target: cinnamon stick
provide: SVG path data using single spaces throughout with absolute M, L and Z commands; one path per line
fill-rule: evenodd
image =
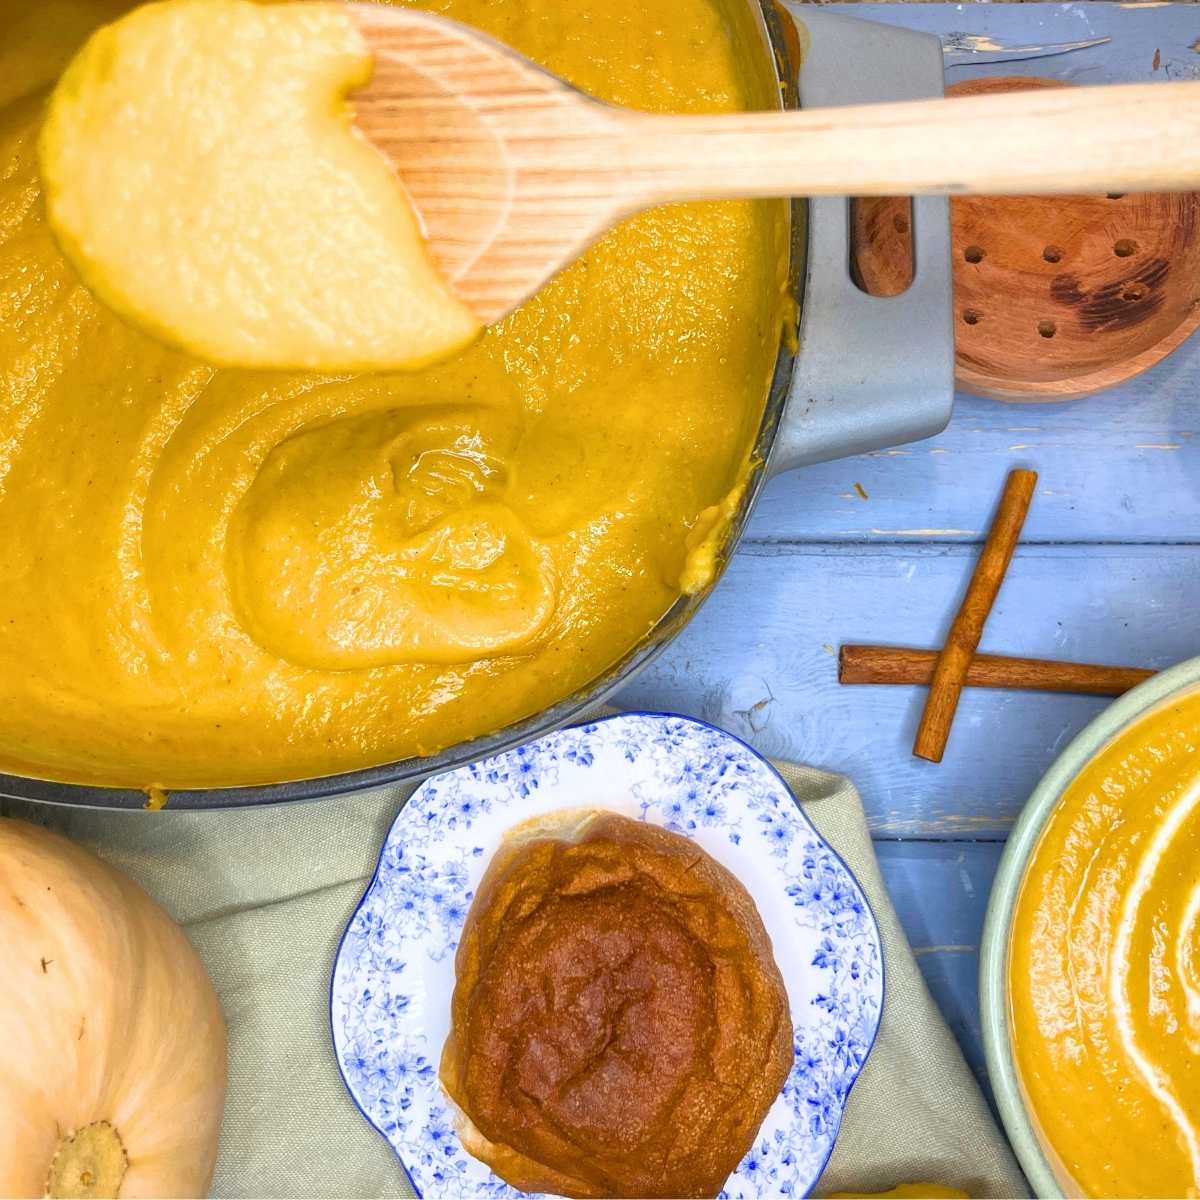
M 1108 696 L 1118 696 L 1150 678 L 1155 672 L 1146 669 L 995 655 L 977 654 L 971 660 L 964 682 L 966 686 L 1056 692 Z M 848 644 L 841 647 L 839 657 L 839 682 L 847 685 L 880 684 L 930 684 L 938 656 L 937 651 L 874 645 Z
M 1019 538 L 1037 480 L 1036 472 L 1018 469 L 1010 472 L 995 517 L 961 606 L 937 661 L 913 749 L 914 755 L 935 762 L 941 761 L 967 672 Z

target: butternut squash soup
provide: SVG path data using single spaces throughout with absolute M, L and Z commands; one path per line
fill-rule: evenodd
M 786 208 L 781 202 L 696 204 L 651 211 L 623 225 L 526 306 L 448 362 L 410 374 L 323 375 L 218 369 L 141 334 L 96 300 L 65 261 L 47 227 L 34 155 L 49 88 L 88 32 L 130 7 L 110 0 L 0 0 L 0 770 L 63 780 L 145 788 L 249 784 L 323 775 L 431 752 L 538 711 L 590 681 L 642 639 L 685 588 L 701 588 L 712 576 L 712 547 L 744 482 L 777 347 L 785 281 Z M 587 90 L 617 103 L 661 111 L 726 111 L 772 105 L 774 78 L 739 9 L 708 0 L 431 0 L 425 7 L 482 28 Z
M 1014 915 L 1010 948 L 1010 1021 L 1015 1062 L 1031 1116 L 1065 1190 L 1086 1196 L 1181 1197 L 1200 1194 L 1200 691 L 1166 702 L 1131 724 L 1089 762 L 1060 796 L 1027 867 Z

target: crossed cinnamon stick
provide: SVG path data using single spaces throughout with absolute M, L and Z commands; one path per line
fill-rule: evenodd
M 964 686 L 1108 696 L 1118 696 L 1150 678 L 1155 672 L 1147 669 L 984 654 L 975 654 L 967 671 Z M 839 650 L 839 682 L 843 684 L 896 684 L 927 685 L 932 682 L 938 651 L 865 644 L 845 644 Z
M 1149 678 L 1154 672 L 1137 668 L 1115 667 L 976 654 L 980 638 L 1017 544 L 1037 479 L 1036 471 L 1014 470 L 1009 474 L 1000 504 L 962 603 L 941 652 L 868 645 L 843 645 L 839 659 L 839 682 L 846 684 L 895 683 L 929 684 L 929 692 L 913 749 L 914 755 L 937 763 L 942 759 L 963 686 L 1019 688 L 1116 696 Z

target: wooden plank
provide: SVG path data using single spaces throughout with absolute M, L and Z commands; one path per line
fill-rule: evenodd
M 836 646 L 842 641 L 934 646 L 942 638 L 970 572 L 975 548 L 960 545 L 884 546 L 748 546 L 736 556 L 716 593 L 671 648 L 618 696 L 621 705 L 689 713 L 735 732 L 767 753 L 847 773 L 859 786 L 873 831 L 884 837 L 1002 837 L 1054 755 L 1108 703 L 1104 698 L 976 690 L 965 692 L 943 764 L 915 761 L 909 752 L 924 693 L 916 687 L 841 687 L 836 681 Z M 982 651 L 1161 668 L 1200 652 L 1200 547 L 1022 546 L 1018 551 L 983 638 Z
M 950 428 L 931 441 L 793 473 L 769 485 L 729 575 L 701 615 L 664 657 L 623 693 L 624 703 L 691 712 L 733 730 L 766 751 L 845 771 L 858 783 L 876 836 L 881 870 L 927 982 L 977 1074 L 984 1081 L 977 992 L 978 946 L 988 891 L 1003 847 L 997 840 L 895 840 L 899 838 L 1000 838 L 1058 749 L 1108 702 L 1078 697 L 967 692 L 945 762 L 939 768 L 916 762 L 907 753 L 922 694 L 916 688 L 838 689 L 834 651 L 844 639 L 932 645 L 943 633 L 968 574 L 973 553 L 960 544 L 982 539 L 1007 468 L 1030 464 L 1043 474 L 1020 550 L 985 636 L 983 650 L 1165 667 L 1200 650 L 1194 597 L 1200 577 L 1200 406 L 1200 339 L 1194 339 L 1164 363 L 1116 391 L 1068 404 L 1020 407 L 960 396 Z M 1009 46 L 1112 37 L 1108 45 L 1062 57 L 950 68 L 948 78 L 1026 73 L 1089 82 L 1200 77 L 1200 10 L 1191 5 L 1093 4 L 880 4 L 827 6 L 836 11 L 944 34 L 957 31 Z
M 978 541 L 984 534 L 1009 467 L 1032 466 L 1041 475 L 1024 533 L 1025 541 L 1156 542 L 1200 540 L 1200 339 L 1194 337 L 1172 358 L 1118 390 L 1068 404 L 1010 405 L 959 395 L 950 427 L 941 435 L 923 442 L 790 472 L 768 483 L 746 534 L 755 543 L 849 540 Z
M 980 540 L 1007 468 L 1032 465 L 1043 474 L 1020 553 L 986 636 L 983 649 L 1163 666 L 1195 652 L 1197 550 L 1188 548 L 1200 535 L 1200 339 L 1194 339 L 1164 363 L 1116 391 L 1069 404 L 1011 407 L 960 395 L 949 430 L 928 442 L 797 472 L 769 485 L 724 589 L 676 647 L 630 694 L 686 702 L 771 752 L 795 755 L 848 771 L 858 782 L 875 830 L 881 870 L 932 993 L 985 1087 L 978 1009 L 978 947 L 986 900 L 1002 849 L 999 841 L 901 841 L 892 836 L 1001 834 L 1057 749 L 1107 702 L 1071 697 L 968 693 L 947 762 L 932 770 L 906 756 L 919 704 L 918 689 L 864 689 L 855 697 L 837 693 L 831 651 L 857 629 L 872 640 L 928 644 L 944 627 L 969 570 L 969 555 L 942 555 L 930 544 Z M 949 68 L 948 79 L 1027 73 L 1085 83 L 1200 78 L 1200 9 L 1186 4 L 1092 3 L 1058 5 L 834 4 L 832 10 L 934 32 L 973 34 L 978 44 L 1031 45 L 1110 37 L 1110 44 L 1061 57 Z
M 979 946 L 987 898 L 1004 844 L 996 842 L 929 842 L 880 841 L 875 844 L 883 878 L 912 946 L 924 978 L 980 1082 L 987 1088 L 987 1074 L 981 1042 L 978 990 Z

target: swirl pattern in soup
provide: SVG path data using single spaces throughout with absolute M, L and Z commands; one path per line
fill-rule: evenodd
M 1124 730 L 1087 765 L 1065 790 L 1046 824 L 1022 882 L 1010 940 L 1010 991 L 1012 1038 L 1019 1074 L 1030 1108 L 1067 1193 L 1094 1196 L 1195 1196 L 1200 1187 L 1200 694 L 1195 691 L 1156 708 Z

